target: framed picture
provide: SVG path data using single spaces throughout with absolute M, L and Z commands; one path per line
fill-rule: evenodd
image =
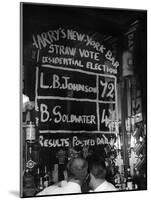
M 147 101 L 147 10 L 124 9 L 78 6 L 31 3 L 20 3 L 21 18 L 20 29 L 21 42 L 21 84 L 21 111 L 20 160 L 20 197 L 29 197 L 97 193 L 108 192 L 131 191 L 147 190 Z

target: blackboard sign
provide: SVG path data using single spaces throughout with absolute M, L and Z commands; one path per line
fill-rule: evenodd
M 94 38 L 84 33 L 69 29 L 60 28 L 55 30 L 50 30 L 47 32 L 33 35 L 33 44 L 38 50 L 36 74 L 36 95 L 37 124 L 40 134 L 53 133 L 81 133 L 85 132 L 90 133 L 95 133 L 110 134 L 117 133 L 118 127 L 117 105 L 116 76 L 119 63 L 115 58 L 110 50 L 107 49 L 104 44 L 95 40 Z
M 116 77 L 109 75 L 100 75 L 90 72 L 85 72 L 75 71 L 72 69 L 65 69 L 60 67 L 50 66 L 42 66 L 37 68 L 37 75 L 36 73 L 37 86 L 36 90 L 37 94 L 38 119 L 38 126 L 42 132 L 65 131 L 84 131 L 111 132 L 111 133 L 115 132 L 116 112 Z

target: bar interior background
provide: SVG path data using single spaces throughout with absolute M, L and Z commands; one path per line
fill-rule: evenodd
M 129 170 L 137 186 L 128 189 L 132 189 L 142 190 L 147 189 L 147 143 L 146 138 L 147 114 L 147 15 L 146 11 L 140 10 L 132 10 L 101 8 L 62 6 L 35 4 L 23 4 L 21 9 L 22 11 L 22 44 L 23 44 L 21 73 L 22 73 L 22 92 L 28 99 L 31 104 L 27 110 L 23 112 L 22 122 L 21 151 L 21 195 L 26 196 L 34 196 L 36 191 L 32 188 L 40 186 L 30 180 L 29 187 L 27 181 L 24 182 L 24 174 L 27 168 L 34 173 L 34 179 L 37 175 L 37 170 L 41 171 L 42 176 L 46 173 L 50 175 L 55 166 L 58 170 L 58 180 L 62 180 L 62 172 L 67 161 L 73 156 L 78 156 L 86 154 L 87 157 L 90 153 L 103 154 L 105 157 L 110 169 L 109 174 L 109 180 L 122 190 L 128 190 L 123 179 L 129 177 Z M 118 60 L 119 64 L 117 68 L 117 72 L 105 71 L 104 74 L 110 74 L 116 77 L 115 89 L 117 93 L 113 99 L 105 99 L 106 101 L 115 100 L 117 104 L 117 113 L 118 119 L 112 116 L 111 120 L 112 126 L 107 129 L 103 128 L 99 130 L 106 131 L 110 131 L 111 134 L 105 135 L 109 144 L 96 145 L 92 146 L 88 144 L 86 148 L 79 144 L 73 147 L 73 137 L 77 137 L 79 141 L 90 139 L 96 141 L 98 137 L 102 138 L 102 132 L 90 133 L 95 130 L 95 126 L 91 126 L 90 131 L 87 125 L 82 133 L 74 132 L 76 128 L 61 125 L 66 127 L 67 132 L 57 132 L 57 128 L 53 128 L 46 123 L 47 129 L 53 130 L 53 133 L 41 133 L 40 129 L 44 130 L 43 126 L 38 124 L 40 117 L 39 111 L 41 102 L 45 103 L 45 100 L 39 100 L 36 96 L 35 90 L 36 84 L 36 69 L 42 64 L 37 58 L 39 53 L 33 41 L 33 35 L 45 33 L 51 30 L 73 30 L 89 36 L 95 41 L 105 44 L 105 47 L 112 51 L 112 56 Z M 42 137 L 45 141 L 63 138 L 70 142 L 68 145 L 51 147 L 39 142 Z M 29 125 L 27 121 L 33 122 L 35 130 L 35 140 L 31 141 L 27 141 L 27 129 L 31 131 L 31 124 Z M 64 46 L 71 46 L 77 49 L 87 48 L 81 43 L 74 40 L 70 43 L 60 43 Z M 78 80 L 79 73 L 78 66 L 72 75 L 68 72 L 63 72 L 67 75 L 71 76 L 72 80 Z M 72 107 L 79 104 L 70 103 L 66 105 L 66 112 L 70 113 L 74 111 Z M 104 61 L 102 57 L 103 62 L 109 67 L 114 69 L 112 59 Z M 75 98 L 73 90 L 65 93 L 71 98 Z M 115 110 L 114 104 L 107 104 L 107 109 Z M 104 79 L 109 83 L 113 83 L 114 79 L 108 77 Z M 49 52 L 44 48 L 40 50 L 40 55 L 45 55 L 45 51 Z M 85 102 L 85 109 L 88 109 L 89 103 Z M 59 40 L 56 39 L 56 45 L 60 45 Z M 46 93 L 37 89 L 47 97 L 47 91 Z M 125 178 L 119 180 L 119 174 Z M 81 60 L 85 63 L 87 58 L 86 57 Z M 49 74 L 50 72 L 46 70 L 43 74 Z M 88 74 L 87 78 L 92 82 L 91 78 Z M 93 68 L 87 71 L 95 72 Z M 61 76 L 60 72 L 56 72 L 60 78 Z M 50 102 L 55 106 L 55 104 L 52 99 Z M 40 42 L 44 47 L 44 41 Z M 86 77 L 81 73 L 80 77 Z M 99 80 L 101 80 L 101 76 L 97 76 Z M 47 83 L 49 77 L 45 77 Z M 106 117 L 110 118 L 109 112 Z M 90 52 L 92 48 L 87 47 Z M 79 59 L 75 55 L 74 59 Z M 94 99 L 92 94 L 90 98 Z M 54 74 L 55 70 L 51 69 Z M 99 110 L 103 109 L 99 106 Z M 85 114 L 88 113 L 84 110 Z

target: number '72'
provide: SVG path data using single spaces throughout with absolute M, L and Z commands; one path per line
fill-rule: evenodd
M 101 79 L 100 83 L 102 87 L 103 85 L 103 90 L 101 96 L 103 99 L 105 97 L 105 93 L 106 95 L 106 97 L 110 97 L 113 98 L 114 96 L 114 84 L 112 83 L 107 84 L 109 83 L 107 82 L 103 82 Z M 108 88 L 109 91 L 107 93 L 106 92 Z

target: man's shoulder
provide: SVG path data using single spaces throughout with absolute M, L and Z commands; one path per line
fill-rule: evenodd
M 99 192 L 104 191 L 116 191 L 117 190 L 113 184 L 107 181 L 104 181 L 101 185 L 97 187 L 95 191 L 101 191 Z
M 60 194 L 75 193 L 81 193 L 81 189 L 79 185 L 75 183 L 71 182 L 67 182 L 65 181 L 60 183 L 62 184 L 60 185 L 56 185 L 50 186 L 48 187 L 38 194 L 37 195 L 37 196 L 42 195 L 47 195 L 56 194 Z
M 46 188 L 42 191 L 37 194 L 37 196 L 44 195 L 49 195 L 50 194 L 55 190 L 59 188 L 57 185 L 52 185 Z
M 65 189 L 66 188 L 72 191 L 74 191 L 81 192 L 81 188 L 80 185 L 74 182 L 70 182 L 70 181 L 65 185 L 63 186 L 65 187 L 61 187 Z
M 117 190 L 117 188 L 111 183 L 107 181 L 105 181 L 104 184 L 108 189 Z
M 71 182 L 66 182 L 66 183 L 61 186 L 62 187 L 55 188 L 52 192 L 52 194 L 60 194 L 75 193 L 81 193 L 81 188 L 78 184 Z

